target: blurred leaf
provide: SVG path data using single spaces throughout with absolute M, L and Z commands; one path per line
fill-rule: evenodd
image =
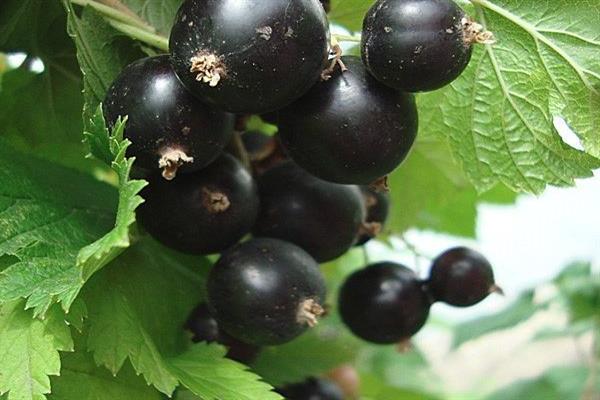
M 574 263 L 569 266 L 559 274 L 555 281 L 568 306 L 571 320 L 575 322 L 590 319 L 600 319 L 600 275 L 592 273 L 590 263 Z
M 521 294 L 517 300 L 505 309 L 495 314 L 478 318 L 461 324 L 456 327 L 454 331 L 454 336 L 453 347 L 457 347 L 466 342 L 495 331 L 509 328 L 531 317 L 543 305 L 537 305 L 533 303 L 533 298 L 534 294 L 532 289 Z
M 186 353 L 170 361 L 173 370 L 183 384 L 191 391 L 205 400 L 219 400 L 223 399 L 232 400 L 282 400 L 281 396 L 272 391 L 273 387 L 261 381 L 260 377 L 248 371 L 248 367 L 229 359 L 224 358 L 226 351 L 221 345 L 197 344 Z
M 329 16 L 332 22 L 342 25 L 352 31 L 360 31 L 362 28 L 362 22 L 367 11 L 373 2 L 369 0 L 332 0 L 331 9 Z
M 582 394 L 585 383 L 589 373 L 588 369 L 584 367 L 572 366 L 570 367 L 557 367 L 549 370 L 538 378 L 534 379 L 520 381 L 501 390 L 486 398 L 490 400 L 524 399 L 531 400 L 568 399 L 578 399 L 582 398 Z
M 178 384 L 178 379 L 169 366 L 167 358 L 181 353 L 189 345 L 183 327 L 189 313 L 203 298 L 204 276 L 207 271 L 207 262 L 201 257 L 186 256 L 169 250 L 147 238 L 128 250 L 92 278 L 84 290 L 83 296 L 88 307 L 88 324 L 89 328 L 88 349 L 93 352 L 95 361 L 115 373 L 120 370 L 125 360 L 129 358 L 136 372 L 143 375 L 147 382 L 169 396 Z
M 356 341 L 345 335 L 337 329 L 327 326 L 321 326 L 308 332 L 291 342 L 280 346 L 268 347 L 261 352 L 257 360 L 252 364 L 252 368 L 268 382 L 275 386 L 303 381 L 307 377 L 320 375 L 342 364 L 353 361 L 356 355 L 357 347 Z

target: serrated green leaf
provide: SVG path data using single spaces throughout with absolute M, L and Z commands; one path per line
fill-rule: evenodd
M 204 400 L 219 400 L 223 399 L 232 400 L 274 400 L 283 399 L 281 396 L 271 391 L 272 387 L 261 381 L 260 377 L 248 371 L 246 366 L 231 360 L 224 358 L 226 351 L 222 346 L 205 344 L 197 344 L 184 354 L 169 361 L 173 371 L 187 388 Z
M 256 361 L 252 364 L 252 368 L 268 382 L 275 386 L 299 382 L 311 376 L 319 376 L 340 365 L 353 361 L 357 352 L 357 342 L 338 329 L 332 327 L 322 326 L 304 334 L 292 342 L 279 346 L 265 348 L 259 355 Z
M 476 46 L 470 65 L 460 78 L 443 90 L 420 96 L 419 109 L 422 120 L 421 128 L 447 137 L 454 152 L 471 180 L 480 191 L 484 191 L 501 182 L 513 190 L 540 193 L 547 185 L 572 186 L 575 178 L 590 177 L 593 169 L 600 167 L 600 150 L 598 135 L 600 116 L 598 112 L 600 80 L 600 62 L 596 56 L 600 47 L 600 5 L 586 1 L 559 0 L 545 3 L 510 0 L 474 0 L 476 13 L 474 17 L 495 35 L 497 41 L 494 45 Z M 587 153 L 575 149 L 564 143 L 554 127 L 554 118 L 563 118 L 582 140 Z
M 51 378 L 52 393 L 47 399 L 52 400 L 160 400 L 164 397 L 157 391 L 145 383 L 134 371 L 130 364 L 126 363 L 123 369 L 115 376 L 105 369 L 95 365 L 91 354 L 84 351 L 80 351 L 70 354 L 63 354 L 61 358 L 61 369 L 60 376 Z
M 111 187 L 94 180 L 86 175 L 18 153 L 4 144 L 0 149 L 0 180 L 2 184 L 0 191 L 0 255 L 11 255 L 13 263 L 0 272 L 0 303 L 27 297 L 27 307 L 35 309 L 36 315 L 42 314 L 55 302 L 60 302 L 65 310 L 69 308 L 84 283 L 80 268 L 75 265 L 78 250 L 100 237 L 109 230 L 113 222 L 117 202 L 116 191 Z
M 136 372 L 143 374 L 147 382 L 166 394 L 170 395 L 178 384 L 178 379 L 171 371 L 165 358 L 177 355 L 184 350 L 188 341 L 182 328 L 189 313 L 200 301 L 204 292 L 204 275 L 207 264 L 204 258 L 179 255 L 147 239 L 132 247 L 93 277 L 86 287 L 83 295 L 88 307 L 88 322 L 89 328 L 88 347 L 94 354 L 94 358 L 99 365 L 105 366 L 115 374 L 129 357 Z
M 6 400 L 45 400 L 44 394 L 50 393 L 50 375 L 58 375 L 60 371 L 60 362 L 59 351 L 71 351 L 73 346 L 70 336 L 69 328 L 61 321 L 61 312 L 55 308 L 51 311 L 46 319 L 42 321 L 33 317 L 32 312 L 23 310 L 23 304 L 20 300 L 0 305 L 0 357 L 2 361 L 0 365 L 0 395 L 7 393 Z
M 119 121 L 114 127 L 111 134 L 106 127 L 101 106 L 99 106 L 92 120 L 87 126 L 91 129 L 84 134 L 93 155 L 110 164 L 112 169 L 117 173 L 119 181 L 119 202 L 115 225 L 113 230 L 94 243 L 87 246 L 80 251 L 77 262 L 81 269 L 85 280 L 117 256 L 130 245 L 130 230 L 135 221 L 135 210 L 144 201 L 139 194 L 148 182 L 141 180 L 131 180 L 129 177 L 134 160 L 125 156 L 127 147 L 131 144 L 128 140 L 123 140 L 123 133 L 125 126 L 125 121 Z
M 183 0 L 123 0 L 123 3 L 138 15 L 161 33 L 167 36 L 169 35 L 175 18 L 175 15 Z

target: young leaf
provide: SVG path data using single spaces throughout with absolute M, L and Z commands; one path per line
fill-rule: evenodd
M 0 305 L 0 357 L 2 361 L 0 365 L 0 395 L 7 393 L 6 400 L 37 400 L 44 399 L 46 394 L 50 392 L 50 375 L 58 375 L 60 371 L 60 362 L 59 351 L 72 351 L 73 344 L 70 338 L 69 328 L 60 320 L 62 312 L 54 308 L 43 321 L 32 317 L 31 311 L 24 311 L 22 301 L 15 301 Z
M 80 250 L 77 261 L 82 270 L 84 279 L 87 280 L 92 274 L 112 260 L 130 245 L 129 232 L 135 221 L 135 210 L 143 201 L 139 193 L 148 182 L 141 180 L 131 180 L 129 177 L 134 160 L 125 156 L 127 147 L 131 144 L 128 140 L 123 140 L 123 133 L 125 126 L 125 121 L 119 121 L 110 134 L 105 126 L 101 105 L 99 106 L 91 122 L 87 124 L 90 130 L 84 133 L 86 140 L 90 146 L 91 154 L 110 164 L 113 170 L 117 173 L 119 181 L 119 202 L 115 226 L 113 230 L 97 241 Z
M 256 399 L 267 400 L 283 399 L 281 396 L 271 391 L 272 387 L 260 380 L 259 376 L 249 372 L 245 366 L 234 361 L 224 358 L 226 352 L 224 348 L 217 345 L 197 344 L 184 354 L 170 361 L 171 367 L 182 383 L 195 394 L 199 396 L 204 400 L 218 400 L 222 399 L 235 400 L 252 400 Z
M 93 351 L 96 363 L 105 366 L 114 373 L 118 372 L 127 358 L 131 361 L 136 372 L 143 374 L 147 382 L 169 396 L 178 384 L 178 379 L 172 372 L 165 358 L 181 353 L 188 346 L 183 327 L 189 313 L 201 300 L 204 290 L 204 277 L 200 267 L 208 265 L 204 258 L 185 256 L 171 251 L 147 239 L 130 248 L 107 267 L 93 277 L 85 288 L 83 296 L 88 307 L 88 324 L 89 328 L 88 349 Z
M 145 383 L 143 379 L 136 375 L 130 364 L 126 363 L 123 369 L 115 376 L 105 369 L 95 365 L 92 356 L 83 350 L 70 354 L 63 354 L 61 358 L 61 369 L 60 376 L 51 378 L 52 393 L 47 399 L 52 400 L 133 400 L 137 399 L 144 400 L 160 400 L 164 397 L 157 391 Z
M 494 45 L 476 46 L 469 68 L 450 86 L 442 90 L 420 96 L 419 109 L 422 120 L 421 127 L 448 138 L 454 152 L 471 180 L 481 192 L 500 182 L 515 190 L 539 193 L 549 184 L 561 186 L 573 185 L 575 178 L 589 177 L 593 169 L 600 167 L 600 141 L 597 134 L 600 123 L 600 115 L 597 111 L 600 103 L 600 64 L 597 54 L 600 49 L 600 4 L 579 0 L 561 0 L 545 3 L 510 0 L 473 0 L 476 12 L 474 18 L 495 35 L 497 41 Z M 560 137 L 554 123 L 565 120 L 583 142 L 584 152 L 569 146 Z
M 42 314 L 55 302 L 60 302 L 66 311 L 79 292 L 84 282 L 80 268 L 76 264 L 76 258 L 80 249 L 108 232 L 114 220 L 114 211 L 117 206 L 117 197 L 114 189 L 83 174 L 18 153 L 3 144 L 0 148 L 0 180 L 2 184 L 0 192 L 0 255 L 11 255 L 10 264 L 0 274 L 0 304 L 22 298 L 27 298 L 27 308 L 34 308 L 36 315 Z

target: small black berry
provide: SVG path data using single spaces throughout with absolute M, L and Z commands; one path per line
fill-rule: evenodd
M 146 202 L 137 209 L 140 223 L 151 235 L 164 244 L 179 251 L 195 254 L 209 254 L 219 252 L 233 245 L 249 232 L 255 221 L 259 208 L 258 192 L 252 176 L 236 159 L 228 154 L 224 154 L 203 170 L 179 176 L 176 180 L 166 181 L 158 176 L 149 177 L 149 185 L 140 193 Z
M 417 109 L 412 95 L 395 91 L 381 84 L 369 75 L 358 57 L 341 57 L 349 71 L 335 70 L 330 79 L 316 84 L 309 93 L 288 107 L 279 112 L 280 137 L 291 158 L 300 166 L 321 179 L 344 184 L 369 184 L 394 170 L 406 157 L 415 139 L 417 132 Z
M 334 382 L 324 379 L 311 377 L 303 382 L 289 385 L 276 389 L 276 392 L 284 396 L 286 400 L 344 400 L 344 395 L 340 388 Z
M 187 88 L 195 95 L 207 102 L 227 111 L 239 113 L 266 113 L 285 106 L 301 96 L 318 80 L 328 58 L 329 38 L 328 22 L 323 8 L 316 0 L 255 0 L 233 1 L 209 0 L 186 0 L 180 8 L 170 35 L 170 48 L 175 71 Z
M 359 188 L 351 185 L 341 185 L 321 180 L 311 175 L 289 160 L 269 170 L 258 179 L 258 183 L 261 202 L 260 212 L 252 233 L 257 236 L 276 238 L 289 241 L 303 248 L 319 262 L 324 262 L 337 258 L 354 245 L 365 218 L 365 210 Z
M 472 51 L 472 43 L 467 34 L 470 22 L 463 11 L 451 0 L 377 0 L 369 10 L 364 20 L 361 47 L 362 59 L 370 73 L 381 82 L 393 88 L 412 92 L 433 90 L 443 87 L 458 77 L 469 63 Z
M 206 166 L 218 156 L 230 139 L 234 124 L 234 116 L 208 107 L 188 93 L 174 73 L 169 62 L 168 56 L 158 56 L 141 59 L 127 66 L 109 88 L 103 104 L 103 111 L 109 127 L 113 126 L 119 117 L 128 116 L 124 136 L 132 142 L 127 151 L 127 155 L 136 157 L 136 166 L 151 170 L 162 169 L 164 178 L 173 179 L 178 171 L 185 172 L 198 170 Z
M 275 239 L 257 238 L 237 245 L 224 252 L 209 274 L 207 283 L 209 308 L 222 329 L 235 338 L 254 345 L 274 345 L 288 342 L 316 324 L 320 315 L 324 312 L 322 307 L 325 297 L 325 282 L 314 259 L 302 249 L 290 243 Z
M 422 328 L 428 317 L 430 306 L 430 302 L 421 282 L 413 271 L 402 265 L 389 262 L 381 262 L 369 266 L 352 274 L 342 286 L 339 297 L 339 311 L 343 321 L 354 334 L 367 341 L 380 344 L 401 343 L 407 340 Z
M 437 257 L 433 262 L 428 283 L 428 288 L 434 299 L 454 306 L 465 307 L 474 305 L 485 299 L 491 292 L 503 292 L 495 283 L 493 271 L 489 262 L 481 253 L 465 247 L 457 247 L 448 250 Z

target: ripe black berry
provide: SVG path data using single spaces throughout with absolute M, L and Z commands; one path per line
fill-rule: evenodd
M 412 95 L 395 91 L 379 83 L 367 73 L 358 57 L 342 57 L 343 61 L 349 70 L 342 73 L 338 68 L 329 80 L 317 84 L 303 97 L 279 113 L 279 125 L 281 139 L 291 158 L 300 166 L 321 179 L 339 183 L 354 184 L 368 184 L 392 171 L 404 160 L 415 139 L 417 131 L 417 111 Z
M 318 80 L 327 61 L 329 42 L 329 30 L 326 15 L 317 0 L 255 0 L 233 1 L 209 0 L 187 0 L 180 8 L 170 36 L 170 47 L 173 65 L 179 77 L 189 90 L 201 99 L 222 109 L 233 112 L 264 113 L 283 107 L 303 95 Z
M 259 207 L 258 192 L 252 177 L 236 159 L 225 153 L 204 170 L 179 176 L 175 181 L 166 181 L 157 176 L 151 177 L 148 186 L 141 192 L 145 202 L 138 210 L 139 221 L 146 230 L 159 241 L 170 247 L 184 252 L 196 254 L 207 254 L 219 252 L 231 246 L 249 232 L 256 219 Z
M 233 247 L 225 252 L 209 273 L 208 282 L 208 304 L 220 327 L 234 337 L 247 343 L 258 345 L 274 345 L 288 342 L 316 324 L 319 316 L 323 314 L 322 304 L 325 298 L 325 284 L 317 263 L 302 249 L 290 243 L 275 239 L 257 238 Z
M 381 82 L 393 88 L 412 92 L 433 90 L 443 87 L 458 77 L 470 62 L 473 42 L 468 34 L 471 23 L 460 8 L 451 0 L 378 0 L 369 10 L 364 20 L 361 47 L 362 58 L 368 70 Z
M 113 126 L 119 116 L 129 116 L 124 134 L 132 143 L 127 151 L 127 156 L 136 156 L 136 165 L 149 170 L 162 169 L 164 178 L 172 179 L 179 168 L 183 172 L 198 170 L 212 162 L 221 152 L 229 140 L 233 131 L 234 115 L 215 110 L 203 104 L 187 92 L 174 73 L 169 62 L 168 56 L 158 56 L 138 60 L 125 68 L 109 89 L 103 104 L 105 118 L 109 126 Z
M 379 191 L 367 186 L 361 186 L 361 190 L 367 211 L 366 221 L 361 235 L 356 245 L 363 245 L 381 232 L 387 219 L 390 207 L 389 194 L 383 191 Z
M 334 383 L 325 379 L 312 377 L 300 383 L 288 385 L 284 387 L 276 389 L 276 392 L 284 396 L 286 400 L 343 400 L 344 396 L 340 388 Z
M 442 301 L 451 305 L 462 307 L 471 306 L 480 302 L 493 292 L 502 293 L 501 289 L 495 284 L 493 270 L 488 260 L 480 253 L 465 247 L 458 247 L 447 250 L 435 259 L 431 268 L 428 284 L 429 290 L 436 301 Z
M 341 289 L 339 297 L 339 311 L 343 321 L 353 333 L 367 341 L 380 344 L 399 343 L 408 339 L 418 331 L 425 324 L 430 308 L 430 302 L 421 282 L 413 271 L 402 265 L 389 262 L 384 262 L 371 265 L 354 273 L 346 280 Z
M 192 335 L 192 341 L 196 343 L 198 342 L 219 343 L 227 347 L 228 351 L 225 357 L 247 364 L 252 363 L 260 351 L 259 347 L 242 342 L 232 337 L 218 327 L 218 323 L 210 313 L 208 307 L 205 303 L 201 303 L 193 310 L 186 323 L 186 328 Z
M 343 254 L 354 244 L 365 217 L 365 211 L 360 191 L 357 186 L 335 184 L 314 177 L 289 160 L 269 170 L 258 179 L 258 183 L 261 202 L 260 212 L 252 233 L 257 236 L 272 237 L 289 241 L 303 248 L 319 262 L 329 261 Z

